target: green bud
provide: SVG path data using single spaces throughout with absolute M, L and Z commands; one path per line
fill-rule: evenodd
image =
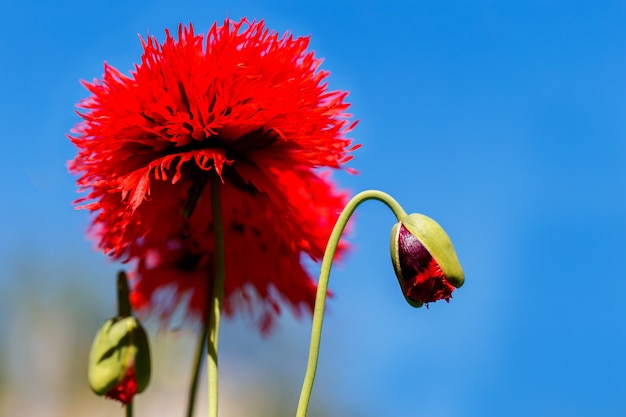
M 96 335 L 92 345 L 89 357 L 88 379 L 91 389 L 98 395 L 105 395 L 123 383 L 128 376 L 134 374 L 134 380 L 130 382 L 136 385 L 136 390 L 133 386 L 131 396 L 144 390 L 149 385 L 151 369 L 150 352 L 147 334 L 141 325 L 134 316 L 110 318 Z
M 442 299 L 449 300 L 454 289 L 464 285 L 464 274 L 449 236 L 436 221 L 424 215 L 414 213 L 405 217 L 392 228 L 390 249 L 393 266 L 400 285 L 406 300 L 415 307 Z

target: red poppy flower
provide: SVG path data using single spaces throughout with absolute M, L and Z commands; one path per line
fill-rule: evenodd
M 209 175 L 219 175 L 223 182 L 222 193 L 226 254 L 225 311 L 231 314 L 237 306 L 260 311 L 262 326 L 268 326 L 283 300 L 298 312 L 313 305 L 315 285 L 302 263 L 304 257 L 319 261 L 335 221 L 346 200 L 345 194 L 336 190 L 323 168 L 341 169 L 351 157 L 350 152 L 357 148 L 346 135 L 354 126 L 347 113 L 346 92 L 328 90 L 326 80 L 328 73 L 319 69 L 321 61 L 307 50 L 309 39 L 270 31 L 260 22 L 226 20 L 222 26 L 214 24 L 206 36 L 194 34 L 193 26 L 179 27 L 177 40 L 166 29 L 166 39 L 161 45 L 154 36 L 142 41 L 144 51 L 141 62 L 128 77 L 105 63 L 103 79 L 84 84 L 92 95 L 78 103 L 85 111 L 70 140 L 80 149 L 69 170 L 80 176 L 77 183 L 87 196 L 77 201 L 95 214 L 92 227 L 102 250 L 116 259 L 137 261 L 132 292 L 134 308 L 157 310 L 166 318 L 183 296 L 189 295 L 189 312 L 193 315 L 205 314 L 207 281 L 213 272 L 213 243 Z M 170 303 L 155 302 L 157 292 L 167 287 L 174 293 Z

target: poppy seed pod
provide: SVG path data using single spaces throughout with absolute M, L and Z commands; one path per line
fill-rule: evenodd
M 391 234 L 391 242 L 390 247 L 393 266 L 404 296 L 408 303 L 415 307 L 442 299 L 449 300 L 454 289 L 463 285 L 464 279 L 464 274 L 449 236 L 437 222 L 425 215 L 413 213 L 405 217 L 393 227 Z
M 150 354 L 147 334 L 136 318 L 129 316 L 109 319 L 98 332 L 92 345 L 89 358 L 88 378 L 91 389 L 98 395 L 103 395 L 126 404 L 130 402 L 135 394 L 144 391 L 149 384 L 151 369 Z

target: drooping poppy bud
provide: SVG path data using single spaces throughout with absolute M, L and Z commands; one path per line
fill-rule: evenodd
M 391 256 L 394 269 L 404 296 L 408 303 L 415 307 L 442 299 L 449 301 L 455 288 L 462 286 L 464 281 L 464 274 L 449 236 L 437 222 L 425 215 L 413 213 L 405 217 L 393 227 L 391 234 Z
M 136 393 L 143 392 L 149 383 L 151 370 L 150 354 L 147 334 L 141 325 L 134 316 L 110 318 L 104 325 L 97 334 L 92 345 L 89 360 L 88 378 L 91 389 L 98 395 L 102 395 L 128 404 Z

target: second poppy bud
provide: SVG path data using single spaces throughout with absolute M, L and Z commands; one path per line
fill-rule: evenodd
M 96 394 L 117 400 L 125 404 L 129 403 L 135 394 L 141 392 L 148 386 L 151 371 L 150 354 L 148 339 L 145 331 L 135 317 L 130 316 L 126 317 L 117 317 L 109 319 L 99 331 L 95 338 L 90 352 L 88 377 L 90 387 Z

